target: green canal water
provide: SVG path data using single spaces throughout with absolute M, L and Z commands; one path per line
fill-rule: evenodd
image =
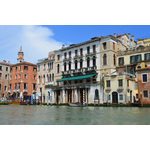
M 0 124 L 3 125 L 149 125 L 150 123 L 150 108 L 130 107 L 88 107 L 78 108 L 66 106 L 41 106 L 35 105 L 37 106 L 9 105 L 0 105 Z

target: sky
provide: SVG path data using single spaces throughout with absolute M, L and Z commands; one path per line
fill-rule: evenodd
M 129 33 L 134 36 L 135 40 L 137 40 L 137 38 L 150 38 L 150 26 L 148 25 L 0 25 L 0 61 L 6 60 L 8 62 L 9 60 L 12 64 L 17 63 L 17 54 L 20 49 L 20 46 L 22 46 L 25 61 L 31 62 L 33 63 L 37 63 L 37 60 L 40 59 L 48 57 L 48 52 L 62 48 L 62 44 L 65 44 L 65 46 L 69 46 L 71 44 L 75 44 L 89 40 L 93 37 L 97 36 L 101 36 L 114 35 L 114 33 L 121 34 L 125 33 Z

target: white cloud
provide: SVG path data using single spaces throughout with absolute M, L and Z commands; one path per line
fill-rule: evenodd
M 22 49 L 23 47 L 25 61 L 36 63 L 38 59 L 44 58 L 48 56 L 48 52 L 55 50 L 60 49 L 62 45 L 62 43 L 57 41 L 53 38 L 54 34 L 49 28 L 41 26 L 32 26 L 26 25 L 28 26 L 0 26 L 0 61 L 4 60 L 2 59 L 9 61 L 9 59 L 12 63 L 16 63 L 17 61 L 17 54 L 21 45 L 22 45 Z

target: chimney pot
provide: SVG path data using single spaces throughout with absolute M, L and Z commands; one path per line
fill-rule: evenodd
M 114 37 L 116 37 L 116 33 L 114 33 Z

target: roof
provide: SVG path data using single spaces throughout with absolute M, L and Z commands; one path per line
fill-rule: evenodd
M 62 51 L 70 49 L 81 46 L 87 44 L 92 43 L 98 41 L 100 41 L 107 38 L 110 38 L 117 42 L 119 41 L 120 43 L 120 40 L 119 40 L 115 37 L 111 35 L 107 35 L 107 36 L 98 37 L 90 38 L 92 39 L 81 43 L 71 45 L 67 47 L 59 49 L 58 51 Z
M 143 67 L 145 68 L 140 68 L 136 69 L 136 71 L 149 70 L 150 70 L 150 67 Z
M 60 79 L 55 82 L 59 82 L 68 81 L 76 80 L 80 80 L 90 78 L 94 76 L 95 75 L 97 74 L 92 74 L 90 75 L 78 76 L 65 78 Z
M 9 66 L 13 64 L 2 62 L 0 62 L 0 64 L 5 65 L 9 65 Z
M 13 68 L 13 66 L 24 65 L 37 66 L 37 65 L 29 62 L 23 61 L 22 62 L 15 64 L 12 65 Z

